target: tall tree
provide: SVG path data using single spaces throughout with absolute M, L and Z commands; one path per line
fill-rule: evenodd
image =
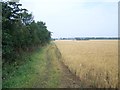
M 20 8 L 20 6 L 22 6 L 23 5 L 15 2 L 3 2 L 2 5 L 2 17 L 3 15 L 2 22 L 2 35 L 3 41 L 2 39 L 3 60 L 11 62 L 11 59 L 13 62 L 17 56 L 20 52 L 22 50 L 27 50 L 27 51 L 31 48 L 40 45 L 44 45 L 50 41 L 51 37 L 51 33 L 48 31 L 46 26 L 44 22 L 41 21 L 41 22 L 38 21 L 37 23 L 34 21 L 33 16 L 30 12 L 29 14 L 28 11 L 29 10 Z

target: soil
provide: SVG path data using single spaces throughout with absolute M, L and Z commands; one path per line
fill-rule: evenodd
M 81 82 L 79 78 L 74 75 L 62 61 L 62 59 L 61 55 L 59 51 L 55 45 L 51 45 L 46 51 L 45 53 L 46 55 L 46 64 L 44 72 L 42 72 L 42 77 L 40 72 L 36 77 L 37 79 L 34 84 L 33 87 L 36 88 L 81 88 Z
M 81 88 L 81 82 L 79 78 L 80 77 L 78 77 L 70 71 L 66 65 L 62 62 L 62 56 L 59 50 L 56 45 L 54 45 L 50 48 L 48 49 L 51 51 L 53 48 L 53 54 L 56 54 L 56 60 L 54 60 L 54 65 L 53 63 L 54 67 L 56 67 L 58 71 L 59 69 L 60 74 L 59 72 L 60 76 L 60 81 L 59 79 L 60 83 L 58 86 L 58 88 Z M 50 54 L 52 53 L 48 53 Z M 49 56 L 51 55 L 47 55 Z
M 59 62 L 60 66 L 61 70 L 60 68 L 61 72 L 61 82 L 59 87 L 62 88 L 60 87 L 65 88 L 81 88 L 81 83 L 79 78 L 77 77 L 75 76 L 77 75 L 75 75 L 67 68 L 68 67 L 63 64 L 65 63 Z

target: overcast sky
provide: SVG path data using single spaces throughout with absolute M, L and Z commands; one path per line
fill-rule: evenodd
M 104 37 L 109 37 L 118 36 L 118 0 L 20 0 L 20 3 L 22 3 L 23 7 L 27 9 L 31 12 L 33 13 L 35 21 L 41 21 L 46 22 L 46 25 L 49 31 L 53 32 L 52 35 L 53 38 L 68 37 L 84 37 L 88 36 L 95 37 L 93 36 L 99 37 L 97 36 Z

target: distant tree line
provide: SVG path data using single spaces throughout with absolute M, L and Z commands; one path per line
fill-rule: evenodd
M 52 40 L 120 40 L 120 38 L 116 37 L 77 37 L 73 38 L 52 38 Z
M 47 30 L 46 24 L 45 23 L 41 21 L 35 22 L 31 13 L 29 13 L 27 9 L 19 8 L 23 5 L 15 2 L 2 2 L 2 54 L 3 62 L 10 62 L 14 61 L 15 57 L 16 59 L 17 55 L 19 55 L 21 51 L 30 51 L 35 47 L 42 46 L 48 43 L 50 43 L 49 42 L 51 38 L 51 32 Z
M 77 37 L 74 39 L 79 40 L 116 40 L 120 38 L 116 37 Z

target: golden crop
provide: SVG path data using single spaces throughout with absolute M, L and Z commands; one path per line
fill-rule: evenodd
M 72 72 L 77 76 L 79 77 L 81 81 L 81 85 L 84 87 L 88 87 L 109 88 L 111 87 L 114 88 L 118 87 L 118 41 L 116 40 L 94 40 L 78 41 L 74 40 L 69 41 L 65 40 L 67 41 L 57 40 L 59 41 L 54 41 L 60 51 L 62 55 L 62 60 L 64 63 L 70 70 Z

